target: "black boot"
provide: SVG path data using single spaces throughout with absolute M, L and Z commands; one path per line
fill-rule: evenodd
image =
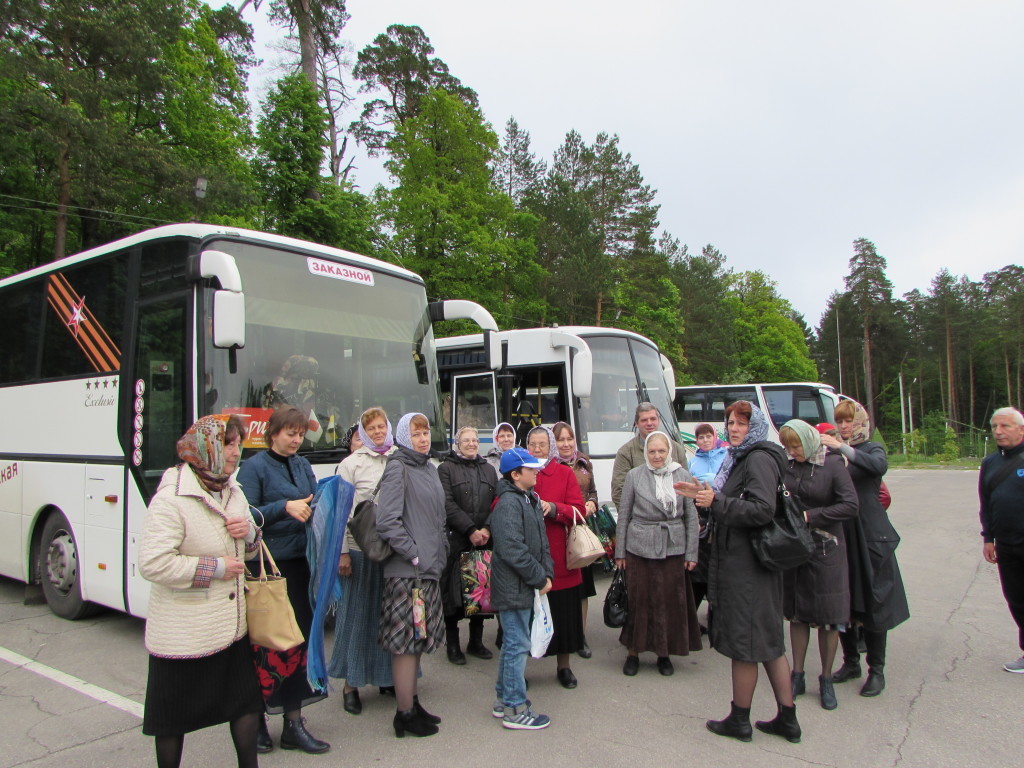
M 446 639 L 446 649 L 448 661 L 453 664 L 460 665 L 465 665 L 467 661 L 460 646 L 458 622 L 445 619 Z
M 429 723 L 436 725 L 441 724 L 441 718 L 426 711 L 419 702 L 418 694 L 413 697 L 413 708 L 421 719 Z
M 794 698 L 805 693 L 806 691 L 806 687 L 805 672 L 791 672 L 791 687 L 792 695 Z
M 779 705 L 777 715 L 772 721 L 756 721 L 755 726 L 762 732 L 783 737 L 792 743 L 797 743 L 801 741 L 802 732 L 796 717 L 795 705 L 788 707 Z
M 838 704 L 835 694 L 831 676 L 820 675 L 819 678 L 819 689 L 820 701 L 822 708 L 829 710 L 833 710 L 837 708 Z
M 867 679 L 859 694 L 866 697 L 874 697 L 879 695 L 885 687 L 885 680 L 884 673 L 886 656 L 887 632 L 864 631 L 867 648 L 867 660 L 869 669 Z
M 832 676 L 832 683 L 842 683 L 852 679 L 859 679 L 862 675 L 859 653 L 857 649 L 857 635 L 856 628 L 852 628 L 840 634 L 840 641 L 843 651 L 843 664 Z
M 434 735 L 438 733 L 439 729 L 437 725 L 427 722 L 419 717 L 415 708 L 403 711 L 397 710 L 393 722 L 396 737 L 401 738 L 408 732 L 413 735 L 419 737 Z
M 257 737 L 257 744 L 256 749 L 258 753 L 263 754 L 271 752 L 274 748 L 274 744 L 269 733 L 266 715 L 261 713 L 259 721 Z
M 752 728 L 749 720 L 750 708 L 742 708 L 732 703 L 730 715 L 721 721 L 710 720 L 706 722 L 706 727 L 715 734 L 734 738 L 744 742 L 750 742 L 752 738 Z
M 465 652 L 478 658 L 488 660 L 493 658 L 493 652 L 484 645 L 482 641 L 484 627 L 482 618 L 470 618 L 469 639 Z
M 285 718 L 280 742 L 282 749 L 299 749 L 309 754 L 319 754 L 330 750 L 330 744 L 315 738 L 305 729 L 305 719 L 301 717 L 293 720 Z

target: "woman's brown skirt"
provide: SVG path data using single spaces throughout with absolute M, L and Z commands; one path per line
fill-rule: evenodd
M 702 649 L 700 631 L 689 572 L 685 568 L 683 556 L 673 556 L 660 560 L 643 558 L 627 552 L 626 567 L 628 602 L 628 619 L 620 634 L 619 642 L 634 653 L 652 652 L 661 657 L 672 655 L 684 656 Z

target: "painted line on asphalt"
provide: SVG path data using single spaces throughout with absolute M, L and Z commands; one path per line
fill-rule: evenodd
M 143 717 L 144 708 L 142 704 L 50 667 L 3 647 L 0 647 L 0 659 L 16 667 L 20 667 L 73 690 L 88 697 L 116 708 L 140 719 Z

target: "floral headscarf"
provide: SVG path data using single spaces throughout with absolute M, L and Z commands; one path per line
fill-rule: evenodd
M 735 455 L 766 439 L 768 432 L 768 422 L 766 417 L 759 407 L 747 401 L 751 408 L 751 415 L 749 423 L 749 431 L 739 446 L 730 446 L 724 460 L 711 484 L 714 491 L 718 492 L 723 488 L 735 463 Z M 726 435 L 728 433 L 727 418 L 724 427 Z
M 866 409 L 859 403 L 850 399 L 855 408 L 852 434 L 848 440 L 844 440 L 848 445 L 855 446 L 868 441 L 870 438 L 870 420 Z
M 452 454 L 460 458 L 467 459 L 469 458 L 463 454 L 459 446 L 463 434 L 470 431 L 478 435 L 478 430 L 474 427 L 466 425 L 460 428 L 453 438 L 453 440 L 451 448 Z
M 663 505 L 664 509 L 674 517 L 678 514 L 677 497 L 673 487 L 673 473 L 682 466 L 673 460 L 671 450 L 672 445 L 671 440 L 666 433 L 659 431 L 654 431 L 645 438 L 644 445 L 644 459 L 647 469 L 654 474 L 654 482 L 657 500 Z M 647 450 L 650 440 L 657 435 L 663 438 L 669 451 L 665 464 L 658 468 L 652 466 L 647 456 Z
M 515 442 L 516 432 L 514 427 L 508 422 L 501 422 L 492 431 L 493 450 L 500 456 L 503 451 L 498 444 L 498 432 L 505 428 L 513 433 L 513 447 L 515 447 Z
M 182 462 L 190 466 L 202 485 L 211 492 L 218 492 L 224 489 L 228 484 L 231 474 L 224 471 L 226 462 L 224 453 L 228 415 L 219 415 L 205 416 L 196 421 L 177 442 L 177 455 Z
M 824 464 L 827 448 L 822 442 L 819 431 L 801 419 L 791 419 L 782 426 L 791 428 L 797 435 L 800 441 L 806 461 L 819 467 Z
M 392 425 L 385 415 L 386 431 L 385 441 L 381 446 L 377 446 L 366 432 L 362 424 L 362 416 L 358 424 L 358 434 L 364 446 L 369 450 L 375 453 L 382 455 L 386 454 L 395 444 L 395 439 L 393 435 Z M 409 414 L 411 416 L 416 414 Z
M 402 416 L 395 431 L 395 440 L 397 444 L 410 450 L 415 451 L 411 443 L 411 422 L 414 417 L 421 416 L 426 419 L 424 414 L 416 412 L 411 412 Z
M 530 437 L 536 433 L 545 433 L 549 440 L 549 450 L 547 458 L 547 462 L 554 458 L 557 458 L 557 449 L 553 432 L 549 427 L 541 425 L 533 428 L 527 433 L 526 442 L 529 445 Z

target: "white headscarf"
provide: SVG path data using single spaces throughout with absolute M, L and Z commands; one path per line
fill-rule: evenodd
M 644 447 L 644 460 L 647 468 L 654 476 L 654 483 L 657 500 L 663 505 L 664 509 L 674 517 L 678 514 L 677 496 L 673 487 L 673 474 L 676 470 L 682 468 L 680 464 L 672 459 L 670 438 L 666 433 L 659 431 L 654 431 L 645 438 Z M 664 440 L 669 451 L 666 462 L 662 467 L 656 468 L 652 466 L 647 456 L 647 450 L 649 442 L 656 435 L 661 436 Z

